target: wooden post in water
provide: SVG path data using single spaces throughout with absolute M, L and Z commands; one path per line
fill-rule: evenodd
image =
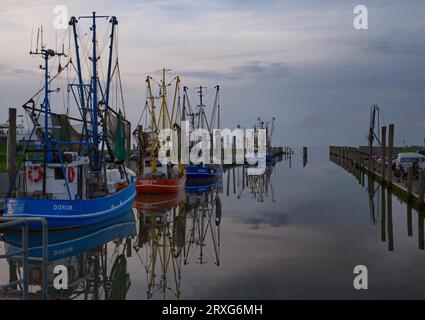
M 386 165 L 385 167 L 386 161 L 386 132 L 387 130 L 386 126 L 384 126 L 382 127 L 381 138 L 381 162 L 382 160 L 381 169 L 381 182 L 384 183 L 385 183 L 385 173 Z
M 418 213 L 418 246 L 420 250 L 424 250 L 424 211 L 422 208 Z
M 389 127 L 389 134 L 387 156 L 388 161 L 387 172 L 387 181 L 390 188 L 392 184 L 392 175 L 393 177 L 392 168 L 392 156 L 393 152 L 394 136 L 394 124 L 390 124 Z
M 386 240 L 386 191 L 384 187 L 381 187 L 381 241 L 385 242 Z
M 410 203 L 408 203 L 407 206 L 407 233 L 409 237 L 412 237 L 413 233 L 412 215 L 412 207 Z
M 425 181 L 425 170 L 422 170 L 420 173 L 419 189 L 418 192 L 418 201 L 420 205 L 422 205 L 424 201 L 424 197 Z
M 412 193 L 413 175 L 413 168 L 412 166 L 408 168 L 407 186 L 407 193 L 409 198 L 410 198 L 414 195 Z
M 7 156 L 8 172 L 9 186 L 12 193 L 14 187 L 12 185 L 14 181 L 16 172 L 16 146 L 17 142 L 16 135 L 16 118 L 17 120 L 16 108 L 9 108 L 9 127 L 7 139 Z
M 392 211 L 392 192 L 389 190 L 388 189 L 387 196 L 387 216 L 388 220 L 387 224 L 388 240 L 388 250 L 390 251 L 394 251 L 394 245 L 393 230 Z
M 232 170 L 233 190 L 233 194 L 236 194 L 236 188 L 235 173 L 235 167 L 233 167 Z
M 305 167 L 307 163 L 308 159 L 308 155 L 307 151 L 308 153 L 307 149 L 308 150 L 306 146 L 304 146 L 303 149 L 303 166 Z

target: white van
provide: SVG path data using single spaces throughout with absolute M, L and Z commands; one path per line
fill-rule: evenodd
M 406 169 L 411 166 L 413 165 L 413 163 L 417 162 L 420 168 L 423 169 L 425 168 L 425 156 L 421 154 L 411 152 L 413 153 L 400 153 L 394 161 L 397 167 L 400 163 L 402 165 L 404 169 Z

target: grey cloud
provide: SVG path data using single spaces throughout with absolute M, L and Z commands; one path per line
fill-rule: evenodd
M 291 73 L 291 68 L 287 64 L 280 62 L 269 63 L 265 62 L 257 61 L 251 61 L 245 64 L 233 67 L 226 71 L 216 71 L 202 70 L 198 71 L 180 72 L 184 76 L 198 78 L 225 79 L 262 78 L 282 78 L 287 76 Z
M 32 71 L 28 70 L 10 65 L 0 64 L 0 74 L 3 76 L 15 76 L 28 75 L 32 75 L 35 73 Z
M 425 44 L 421 41 L 422 39 L 421 35 L 416 35 L 412 33 L 403 33 L 399 31 L 395 31 L 380 36 L 368 41 L 364 47 L 363 51 L 367 53 L 382 54 L 388 54 L 411 55 L 425 55 Z
M 254 216 L 248 216 L 238 217 L 238 221 L 250 225 L 254 229 L 259 229 L 266 226 L 277 227 L 287 226 L 289 222 L 288 215 L 279 211 L 263 211 L 259 216 L 256 212 Z

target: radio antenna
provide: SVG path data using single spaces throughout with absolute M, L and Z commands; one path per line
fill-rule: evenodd
M 31 33 L 30 48 L 30 53 L 32 51 L 33 39 L 33 33 L 34 29 L 33 31 L 34 28 L 32 27 Z
M 36 48 L 36 52 L 38 52 L 39 41 L 40 33 L 40 28 L 37 28 L 37 37 Z

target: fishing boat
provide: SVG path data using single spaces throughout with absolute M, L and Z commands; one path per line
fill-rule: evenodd
M 73 34 L 75 54 L 74 58 L 70 57 L 71 47 L 66 55 L 62 45 L 62 52 L 46 49 L 42 42 L 31 54 L 43 57 L 44 86 L 23 106 L 33 124 L 31 133 L 25 142 L 14 180 L 11 183 L 8 195 L 4 203 L 4 215 L 10 217 L 41 217 L 46 219 L 49 229 L 66 229 L 101 223 L 106 220 L 115 218 L 129 211 L 136 195 L 135 186 L 136 173 L 124 166 L 127 155 L 125 142 L 129 142 L 129 123 L 125 119 L 121 109 L 110 104 L 112 81 L 120 82 L 118 58 L 113 66 L 117 21 L 116 17 L 99 16 L 94 13 L 89 16 L 71 17 L 69 32 Z M 77 83 L 67 83 L 67 92 L 74 97 L 73 105 L 77 106 L 79 116 L 73 117 L 68 113 L 71 105 L 66 106 L 67 113 L 59 114 L 52 111 L 51 93 L 55 91 L 50 89 L 51 83 L 66 69 L 76 70 Z M 110 38 L 106 83 L 101 83 L 97 66 L 103 62 L 97 51 L 96 19 L 109 19 Z M 84 82 L 80 58 L 81 50 L 80 46 L 81 40 L 77 32 L 77 24 L 84 19 L 90 19 L 92 36 L 90 77 Z M 35 97 L 44 93 L 43 102 L 40 108 L 36 107 Z M 58 73 L 52 77 L 50 70 L 55 70 L 52 65 L 58 61 Z M 42 228 L 38 223 L 29 223 L 30 230 Z M 61 66 L 60 58 L 68 58 L 65 68 Z M 24 180 L 23 184 L 15 182 Z M 91 55 L 87 51 L 84 56 Z
M 254 127 L 254 134 L 257 138 L 259 129 L 265 130 L 266 134 L 266 156 L 265 160 L 267 166 L 273 165 L 275 161 L 276 152 L 274 151 L 277 149 L 272 147 L 272 135 L 273 137 L 275 119 L 273 116 L 271 120 L 272 121 L 268 122 L 261 121 L 261 118 L 258 118 L 256 123 Z M 245 165 L 250 166 L 256 166 L 258 159 L 254 156 L 247 155 L 247 157 L 245 161 Z M 254 153 L 257 153 L 257 149 Z
M 205 91 L 206 87 L 200 86 L 196 88 L 199 98 L 199 102 L 197 105 L 197 112 L 192 108 L 189 95 L 189 90 L 186 86 L 184 89 L 183 114 L 184 119 L 189 118 L 190 126 L 191 130 L 198 129 L 207 129 L 211 136 L 214 129 L 220 129 L 220 114 L 219 91 L 219 86 L 215 86 L 213 91 L 208 94 L 207 100 L 209 101 L 212 95 L 215 95 L 210 120 L 208 120 L 206 113 L 206 105 L 204 100 L 206 92 Z M 188 180 L 211 180 L 219 179 L 223 173 L 222 165 L 210 164 L 202 164 L 192 164 L 185 167 L 186 175 Z
M 138 124 L 138 128 L 135 132 L 138 138 L 139 149 L 140 151 L 139 168 L 140 174 L 136 186 L 138 192 L 142 194 L 158 194 L 177 193 L 184 189 L 186 178 L 183 165 L 163 164 L 158 161 L 158 156 L 159 144 L 158 137 L 160 129 L 168 129 L 179 126 L 178 120 L 180 99 L 178 98 L 179 92 L 180 79 L 177 75 L 169 84 L 166 80 L 166 72 L 171 70 L 162 69 L 162 78 L 159 87 L 159 91 L 158 95 L 154 95 L 151 82 L 155 81 L 149 75 L 146 80 L 148 93 L 144 113 L 146 122 L 150 121 L 150 124 L 145 124 L 145 126 Z M 175 85 L 171 113 L 168 109 L 168 100 L 167 87 L 172 86 L 173 82 Z M 161 106 L 159 111 L 158 120 L 156 113 L 156 99 L 161 100 Z M 150 119 L 146 116 L 150 113 Z

